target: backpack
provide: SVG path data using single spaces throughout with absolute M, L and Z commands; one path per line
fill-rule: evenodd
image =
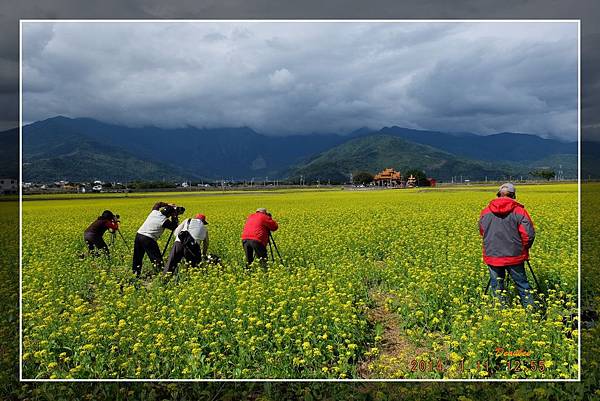
M 196 245 L 196 241 L 190 233 L 186 230 L 188 230 L 191 219 L 187 219 L 185 225 L 182 229 L 178 235 L 178 238 L 185 248 L 190 248 L 195 246 Z

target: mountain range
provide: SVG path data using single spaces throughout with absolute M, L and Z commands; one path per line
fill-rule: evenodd
M 429 176 L 444 180 L 450 180 L 452 176 L 479 179 L 514 175 L 518 174 L 518 170 L 507 164 L 473 160 L 455 155 L 430 146 L 408 141 L 399 137 L 386 134 L 374 134 L 356 138 L 316 156 L 311 160 L 293 170 L 293 179 L 298 175 L 302 175 L 309 180 L 324 180 L 345 181 L 350 173 L 358 171 L 378 172 L 388 166 L 392 166 L 399 171 L 405 171 L 411 169 L 417 169 L 425 171 Z
M 469 133 L 450 133 L 409 129 L 395 126 L 378 129 L 361 128 L 345 135 L 329 134 L 314 134 L 283 136 L 272 136 L 261 134 L 247 127 L 231 128 L 202 128 L 190 127 L 171 129 L 152 127 L 135 128 L 106 123 L 87 118 L 70 118 L 60 116 L 23 126 L 23 176 L 25 181 L 49 181 L 63 179 L 75 181 L 97 179 L 110 181 L 203 179 L 209 180 L 232 179 L 295 178 L 302 174 L 308 180 L 346 181 L 351 173 L 358 171 L 374 172 L 390 166 L 401 171 L 408 168 L 421 168 L 429 175 L 444 180 L 461 175 L 465 178 L 480 179 L 486 176 L 492 179 L 526 174 L 534 168 L 549 167 L 557 170 L 560 163 L 565 177 L 577 177 L 577 143 L 545 139 L 535 135 L 514 133 L 502 133 L 486 136 Z

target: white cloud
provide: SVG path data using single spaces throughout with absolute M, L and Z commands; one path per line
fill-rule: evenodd
M 289 89 L 294 81 L 294 77 L 292 73 L 288 70 L 286 68 L 282 68 L 277 70 L 269 75 L 269 82 L 271 87 L 275 90 L 282 90 Z
M 278 134 L 306 132 L 346 132 L 364 126 L 400 125 L 448 131 L 471 131 L 485 133 L 516 130 L 575 140 L 577 132 L 577 27 L 574 23 L 543 22 L 485 23 L 449 23 L 261 22 L 249 21 L 232 23 L 218 22 L 150 22 L 24 23 L 24 111 L 26 120 L 38 120 L 60 114 L 132 125 L 183 126 L 249 126 L 262 132 Z

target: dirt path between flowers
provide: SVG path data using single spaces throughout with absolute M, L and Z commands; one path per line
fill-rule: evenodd
M 411 342 L 401 327 L 400 318 L 397 314 L 389 310 L 387 304 L 387 300 L 394 297 L 393 295 L 373 290 L 370 294 L 371 299 L 375 301 L 375 307 L 369 310 L 367 314 L 367 318 L 381 338 L 376 345 L 378 352 L 359 363 L 358 369 L 358 373 L 361 378 L 383 378 L 392 379 L 403 378 L 410 372 L 411 366 L 411 361 L 421 354 L 429 350 L 418 346 Z

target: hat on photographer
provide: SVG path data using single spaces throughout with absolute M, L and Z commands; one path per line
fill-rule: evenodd
M 104 210 L 101 216 L 100 215 L 100 219 L 105 220 L 110 220 L 114 219 L 115 216 L 114 215 L 110 210 Z
M 516 190 L 514 184 L 509 182 L 510 183 L 505 183 L 500 186 L 497 193 L 497 197 L 509 197 L 514 199 L 516 196 Z
M 206 216 L 203 214 L 199 213 L 195 215 L 194 218 L 202 221 L 205 225 L 209 223 L 206 220 Z

